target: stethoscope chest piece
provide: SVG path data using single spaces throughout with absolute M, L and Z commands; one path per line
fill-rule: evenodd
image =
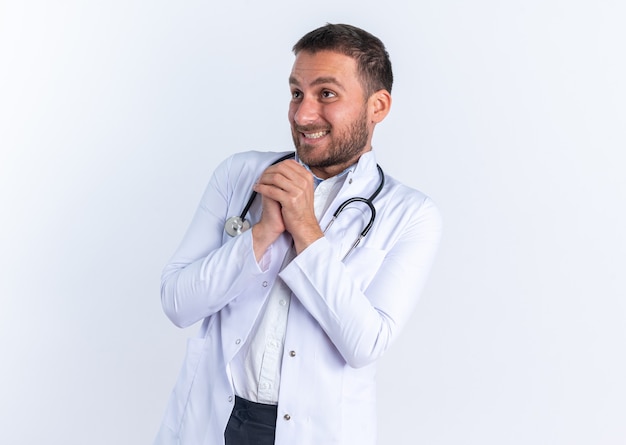
M 228 218 L 225 224 L 225 230 L 227 234 L 233 237 L 241 234 L 250 228 L 250 224 L 248 220 L 243 219 L 239 216 L 233 216 Z

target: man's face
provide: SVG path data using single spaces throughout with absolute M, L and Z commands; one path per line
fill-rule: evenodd
M 320 51 L 314 54 L 302 50 L 296 57 L 290 77 L 291 100 L 288 114 L 293 138 L 299 158 L 310 167 L 314 174 L 323 179 L 336 175 L 357 161 L 361 154 L 371 149 L 371 137 L 374 125 L 370 120 L 367 102 L 358 74 L 356 61 L 351 57 L 331 51 Z

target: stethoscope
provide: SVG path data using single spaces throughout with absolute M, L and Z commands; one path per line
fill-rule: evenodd
M 368 223 L 361 232 L 349 250 L 343 258 L 342 261 L 357 247 L 370 230 L 375 220 L 376 214 L 376 210 L 373 201 L 380 193 L 385 183 L 385 176 L 381 167 L 377 164 L 378 173 L 380 178 L 378 187 L 369 198 L 355 197 L 349 199 L 345 201 L 337 208 L 328 224 L 322 233 L 325 233 L 330 228 L 337 218 L 346 207 L 355 202 L 361 202 L 367 205 L 370 210 L 370 218 Z M 225 232 L 229 235 L 234 237 L 241 234 L 250 228 L 250 222 L 245 218 L 257 195 L 257 191 L 253 191 L 250 196 L 240 216 L 233 216 L 227 219 L 225 225 Z M 295 153 L 288 153 L 275 161 L 270 165 L 274 165 L 288 159 L 294 158 Z

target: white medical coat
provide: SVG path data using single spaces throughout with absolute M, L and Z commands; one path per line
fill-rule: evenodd
M 347 207 L 326 234 L 307 248 L 279 273 L 292 292 L 281 374 L 275 444 L 280 445 L 368 445 L 376 443 L 375 361 L 385 352 L 409 318 L 428 273 L 440 238 L 440 217 L 435 205 L 427 196 L 386 176 L 385 187 L 375 200 L 376 220 L 369 234 L 345 261 L 340 261 L 370 218 L 368 206 L 357 204 Z M 224 231 L 225 219 L 240 213 L 249 197 L 253 185 L 264 169 L 279 157 L 279 153 L 248 152 L 232 156 L 217 168 L 206 189 L 198 209 L 180 246 L 162 273 L 162 304 L 165 312 L 176 326 L 184 327 L 203 321 L 198 337 L 189 339 L 184 364 L 172 394 L 155 444 L 219 445 L 224 443 L 223 433 L 235 402 L 229 364 L 246 340 L 262 310 L 292 239 L 286 232 L 272 245 L 258 264 L 253 253 L 251 230 L 231 239 Z M 340 191 L 320 220 L 320 227 L 325 228 L 335 209 L 345 200 L 356 196 L 369 197 L 380 182 L 374 153 L 368 151 L 348 174 Z M 261 199 L 257 197 L 247 216 L 253 225 L 260 219 Z

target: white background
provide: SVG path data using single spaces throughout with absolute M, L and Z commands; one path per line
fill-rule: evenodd
M 289 1 L 172 2 L 139 0 L 81 1 L 0 1 L 0 442 L 10 444 L 148 444 L 153 439 L 183 356 L 185 339 L 197 329 L 178 330 L 162 315 L 159 298 L 160 271 L 181 238 L 216 162 L 241 149 L 282 150 L 292 147 L 286 117 L 289 94 L 286 80 L 293 60 L 290 48 L 301 35 L 327 22 L 348 22 L 369 30 L 386 42 L 396 74 L 392 114 L 376 130 L 374 148 L 385 171 L 432 196 L 442 209 L 446 230 L 432 275 L 408 330 L 379 364 L 380 445 L 626 444 L 626 238 L 625 31 L 626 8 L 621 0 L 331 1 L 300 3 Z

